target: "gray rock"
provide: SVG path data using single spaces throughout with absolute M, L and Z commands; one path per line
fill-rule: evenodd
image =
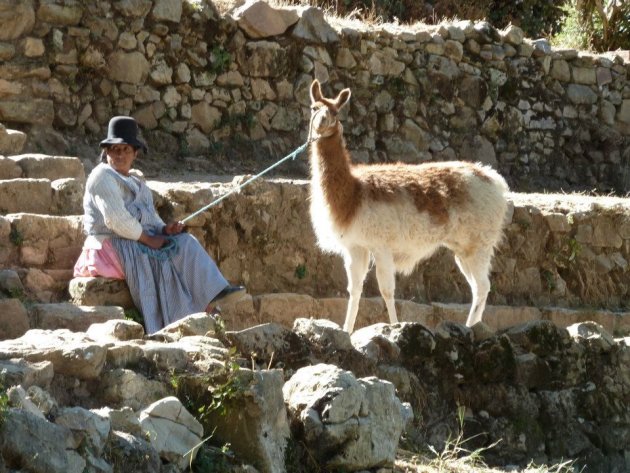
M 75 305 L 84 306 L 119 306 L 125 309 L 136 308 L 129 292 L 128 286 L 124 280 L 113 279 L 98 277 L 78 277 L 72 279 L 69 283 L 69 293 Z
M 0 342 L 0 359 L 24 358 L 25 360 L 35 362 L 48 361 L 53 364 L 55 372 L 80 379 L 94 379 L 100 375 L 105 363 L 107 348 L 95 344 L 83 334 L 74 333 L 64 329 L 52 331 L 32 329 L 18 339 Z
M 176 397 L 167 397 L 152 404 L 143 410 L 139 415 L 139 419 L 142 430 L 152 446 L 159 454 L 161 458 L 169 462 L 176 463 L 180 468 L 184 468 L 192 462 L 196 456 L 203 434 L 203 427 L 186 409 Z
M 78 407 L 65 407 L 57 410 L 56 414 L 55 423 L 71 430 L 92 452 L 98 456 L 102 454 L 111 429 L 111 425 L 109 419 L 91 411 Z
M 0 360 L 0 375 L 2 379 L 2 383 L 5 388 L 16 385 L 22 385 L 26 390 L 33 386 L 39 386 L 47 389 L 52 381 L 54 373 L 52 363 L 47 361 L 37 362 L 29 362 L 20 358 L 14 358 L 16 359 Z
M 24 306 L 20 300 L 16 298 L 10 298 L 6 299 L 0 299 L 0 340 L 3 340 L 17 338 L 21 336 L 29 330 L 30 324 L 28 314 Z
M 237 22 L 238 26 L 251 38 L 260 39 L 283 34 L 289 27 L 293 25 L 300 19 L 296 9 L 280 8 L 276 8 L 263 1 L 257 0 L 247 2 L 233 11 L 232 16 Z
M 153 19 L 157 21 L 166 21 L 176 23 L 180 23 L 182 12 L 182 0 L 155 0 L 152 12 Z
M 323 11 L 319 8 L 307 7 L 297 9 L 300 18 L 292 32 L 292 36 L 303 40 L 312 41 L 319 43 L 333 43 L 339 41 L 339 37 L 335 30 L 325 21 Z
M 110 447 L 107 454 L 107 458 L 111 464 L 118 465 L 124 465 L 125 471 L 132 471 L 135 473 L 158 473 L 162 471 L 162 464 L 159 456 L 157 452 L 149 443 L 139 436 L 135 436 L 124 432 L 113 431 L 109 443 Z
M 273 358 L 277 359 L 281 359 L 289 366 L 294 366 L 303 364 L 306 360 L 308 355 L 308 350 L 303 341 L 297 334 L 278 324 L 272 323 L 255 326 L 238 332 L 226 332 L 225 336 L 228 342 L 233 346 L 241 353 L 247 355 L 254 354 L 255 359 L 263 363 L 269 363 Z
M 216 411 L 210 413 L 209 424 L 216 427 L 215 435 L 220 442 L 229 442 L 233 450 L 249 463 L 259 465 L 261 472 L 280 473 L 286 471 L 285 462 L 287 443 L 290 436 L 289 426 L 282 388 L 284 380 L 283 372 L 279 370 L 259 370 L 255 371 L 240 369 L 236 375 L 236 386 L 240 386 L 233 399 L 228 401 L 224 414 Z
M 412 416 L 410 407 L 402 404 L 395 395 L 394 387 L 391 383 L 372 377 L 357 380 L 351 373 L 330 365 L 320 364 L 299 369 L 283 387 L 284 398 L 289 410 L 290 418 L 300 426 L 301 436 L 307 447 L 322 465 L 329 468 L 343 468 L 351 471 L 393 465 L 400 435 Z
M 22 468 L 35 473 L 83 473 L 86 463 L 84 459 L 74 450 L 79 446 L 71 431 L 65 427 L 54 424 L 21 410 L 10 409 L 0 429 L 0 450 L 4 458 L 10 458 Z
M 120 307 L 108 306 L 77 306 L 67 303 L 59 304 L 35 304 L 32 308 L 31 312 L 33 317 L 35 326 L 41 329 L 68 329 L 77 332 L 85 332 L 93 323 L 100 323 L 111 320 L 125 319 L 124 311 Z

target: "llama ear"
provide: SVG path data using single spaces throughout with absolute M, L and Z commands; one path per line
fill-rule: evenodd
M 335 100 L 337 109 L 339 110 L 345 106 L 348 102 L 351 96 L 351 92 L 349 88 L 346 88 L 341 91 Z
M 310 96 L 312 103 L 314 103 L 322 100 L 321 87 L 319 82 L 316 78 L 312 83 L 310 90 Z

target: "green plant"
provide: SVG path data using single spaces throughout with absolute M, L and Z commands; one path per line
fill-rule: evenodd
M 144 320 L 142 314 L 135 308 L 129 308 L 124 311 L 126 321 L 127 320 L 128 320 L 136 322 L 142 325 L 144 325 Z
M 0 381 L 0 429 L 6 420 L 6 417 L 8 413 L 9 407 L 9 400 L 7 392 L 2 381 Z
M 463 445 L 475 437 L 464 438 L 464 428 L 465 406 L 458 406 L 457 413 L 458 422 L 459 426 L 457 435 L 453 438 L 449 437 L 443 450 L 439 452 L 432 446 L 428 447 L 435 457 L 429 464 L 440 471 L 449 471 L 445 469 L 450 465 L 457 464 L 474 469 L 478 467 L 486 468 L 488 466 L 483 462 L 482 453 L 496 446 L 499 442 L 493 442 L 490 446 L 472 450 L 468 449 Z
M 199 416 L 199 420 L 203 422 L 209 414 L 215 412 L 220 415 L 225 415 L 231 405 L 241 397 L 245 387 L 242 380 L 239 375 L 240 367 L 234 358 L 236 351 L 233 346 L 229 351 L 224 364 L 222 371 L 215 379 L 222 379 L 222 381 L 213 386 L 209 386 L 210 400 L 209 404 L 200 406 L 197 410 Z
M 10 298 L 14 298 L 18 299 L 23 303 L 27 301 L 27 297 L 25 293 L 23 288 L 11 288 L 6 291 L 8 294 Z
M 17 228 L 13 227 L 12 228 L 9 237 L 10 241 L 16 246 L 22 246 L 24 242 L 24 236 Z
M 554 263 L 559 267 L 565 268 L 570 266 L 576 264 L 578 256 L 580 255 L 582 248 L 579 242 L 574 237 L 570 237 L 562 241 L 559 248 L 553 255 Z
M 305 278 L 308 274 L 307 269 L 305 264 L 298 264 L 295 270 L 295 277 L 300 280 Z
M 546 269 L 541 270 L 541 275 L 546 284 L 548 291 L 553 291 L 556 287 L 556 281 L 553 273 Z
M 234 454 L 230 449 L 230 444 L 225 444 L 220 447 L 216 447 L 204 444 L 199 450 L 193 462 L 191 463 L 190 468 L 193 473 L 227 473 L 232 471 L 232 467 L 235 463 Z
M 213 46 L 211 53 L 211 66 L 210 70 L 216 74 L 221 74 L 227 70 L 232 60 L 231 54 L 220 45 Z

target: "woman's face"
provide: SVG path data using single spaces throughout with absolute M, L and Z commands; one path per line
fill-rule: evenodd
M 106 148 L 107 157 L 107 161 L 110 166 L 118 172 L 124 175 L 128 175 L 134 161 L 137 156 L 138 151 L 133 146 L 126 144 L 115 144 Z

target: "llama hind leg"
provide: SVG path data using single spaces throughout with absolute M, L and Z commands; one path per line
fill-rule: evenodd
M 359 306 L 359 303 L 362 292 L 364 280 L 369 268 L 369 253 L 365 248 L 353 247 L 346 253 L 344 260 L 348 283 L 347 289 L 349 294 L 349 298 L 345 320 L 343 329 L 350 334 L 353 331 Z
M 379 289 L 387 307 L 390 323 L 393 324 L 398 322 L 394 300 L 395 288 L 395 268 L 392 254 L 388 251 L 379 252 L 374 252 L 376 268 L 376 275 Z
M 471 288 L 472 296 L 471 308 L 467 317 L 466 326 L 470 327 L 481 321 L 490 289 L 490 284 L 489 275 L 492 255 L 487 252 L 483 251 L 467 257 L 456 256 L 455 260 L 458 266 L 464 275 Z

